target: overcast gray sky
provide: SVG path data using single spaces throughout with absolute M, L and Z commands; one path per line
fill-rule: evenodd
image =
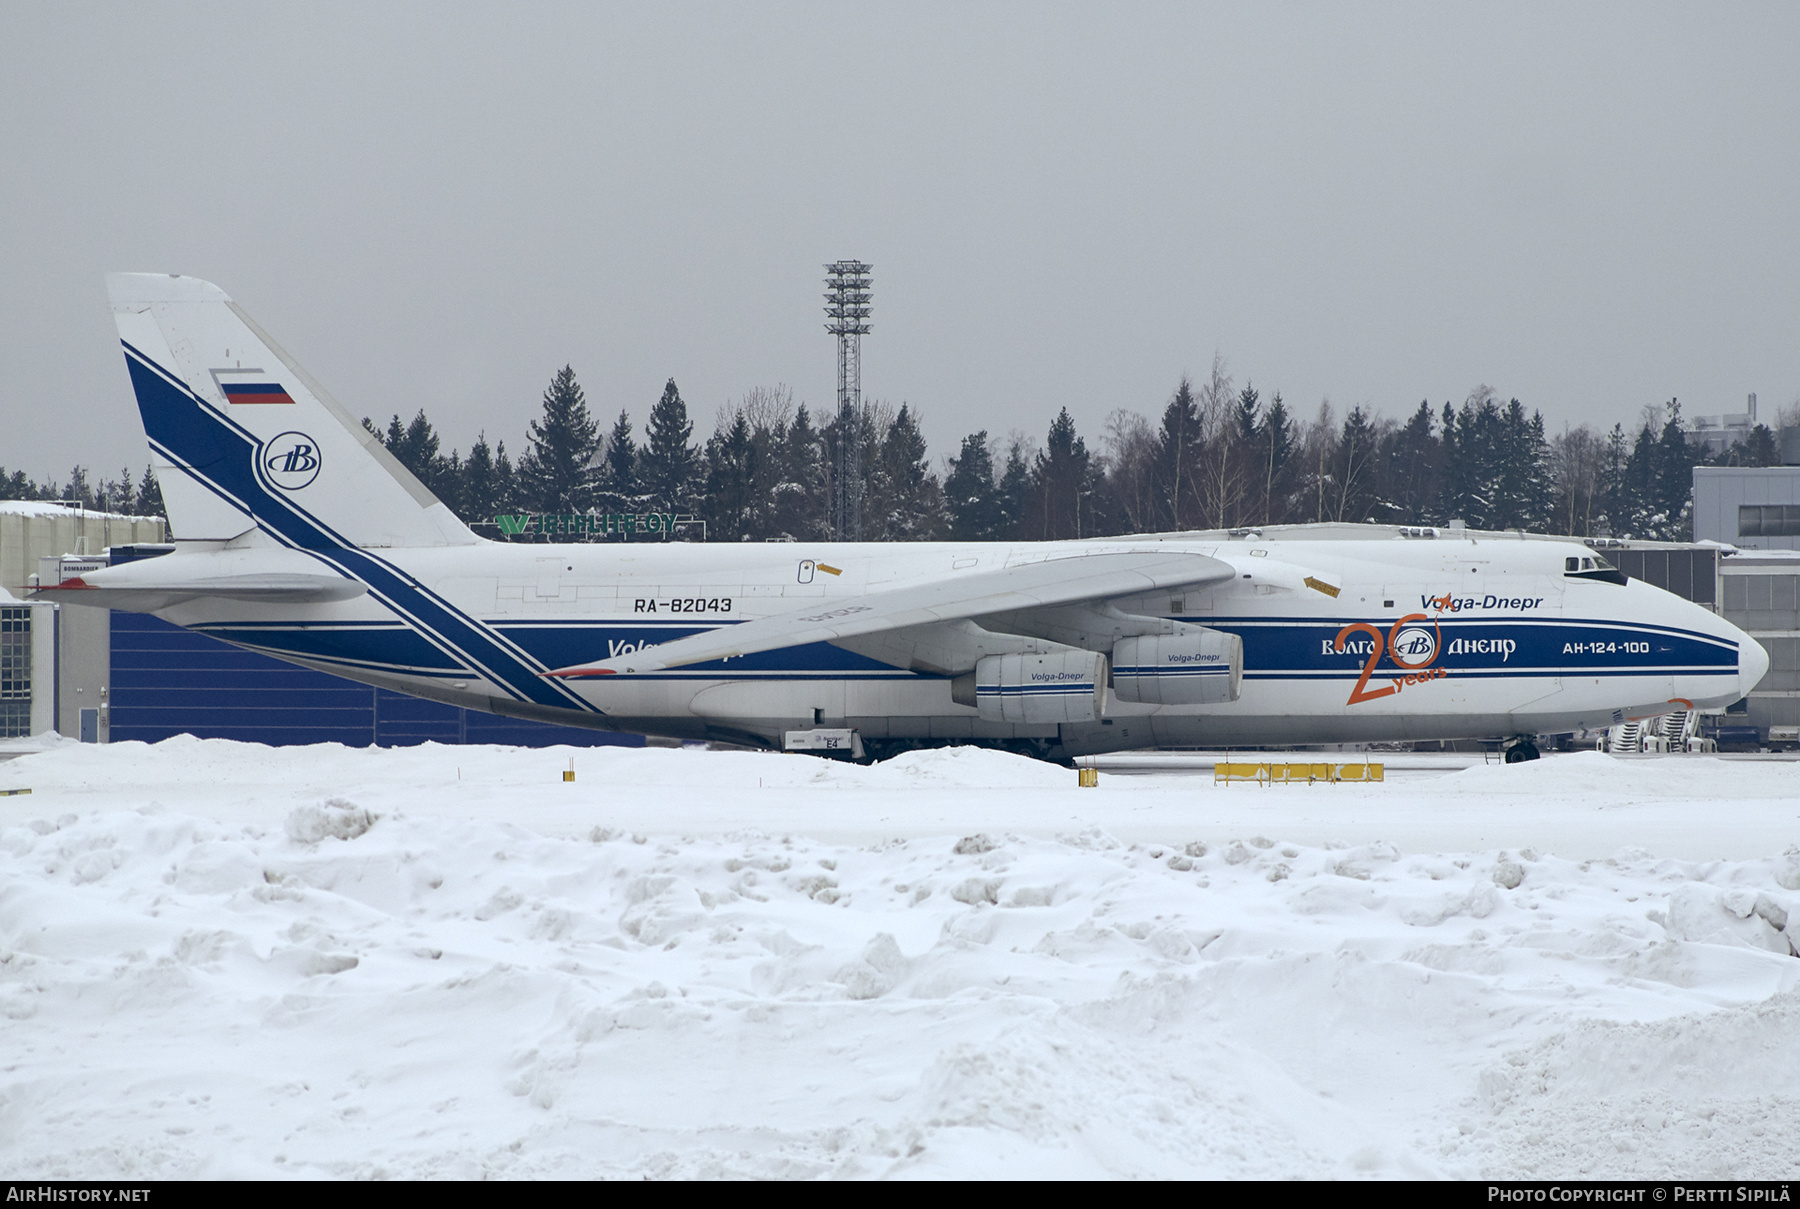
M 936 457 L 972 429 L 1042 431 L 1062 405 L 1091 440 L 1119 406 L 1156 416 L 1181 373 L 1205 374 L 1214 355 L 1306 416 L 1325 398 L 1398 416 L 1486 383 L 1563 423 L 1610 425 L 1676 395 L 1690 414 L 1739 409 L 1750 390 L 1768 413 L 1800 396 L 1800 4 L 642 4 L 34 4 L 0 3 L 0 465 L 61 477 L 77 459 L 107 474 L 148 460 L 100 281 L 106 270 L 177 271 L 216 281 L 359 415 L 426 412 L 465 451 L 480 428 L 517 451 L 553 370 L 572 363 L 598 415 L 643 418 L 673 375 L 705 434 L 718 404 L 781 381 L 817 410 L 832 405 L 835 358 L 820 312 L 821 262 L 855 256 L 875 264 L 874 333 L 865 339 L 865 393 L 918 407 Z

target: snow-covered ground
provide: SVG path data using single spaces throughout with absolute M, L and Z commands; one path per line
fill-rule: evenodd
M 0 764 L 0 820 L 0 1155 L 13 1176 L 1420 1176 L 1793 1178 L 1800 1157 L 1800 769 L 1793 764 L 1571 755 L 1524 765 L 1395 771 L 1384 785 L 1224 789 L 1180 769 L 1115 776 L 1082 790 L 1068 770 L 969 749 L 914 754 L 868 769 L 793 756 L 658 749 L 277 749 L 183 738 L 154 746 L 60 744 Z

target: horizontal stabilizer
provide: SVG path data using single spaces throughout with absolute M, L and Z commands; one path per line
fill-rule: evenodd
M 247 570 L 224 574 L 212 573 L 224 568 L 192 566 L 196 558 L 171 556 L 98 569 L 34 591 L 31 597 L 71 604 L 143 612 L 165 608 L 191 600 L 205 598 L 268 603 L 319 603 L 352 599 L 368 592 L 367 584 L 338 575 L 300 570 Z
M 319 575 L 233 576 L 151 586 L 112 586 L 90 583 L 80 577 L 34 591 L 30 596 L 65 603 L 140 612 L 153 611 L 194 599 L 214 598 L 267 603 L 327 602 L 351 599 L 367 592 L 367 585 L 339 577 Z

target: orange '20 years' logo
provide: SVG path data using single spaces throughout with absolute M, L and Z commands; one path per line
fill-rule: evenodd
M 1344 652 L 1346 640 L 1353 634 L 1364 633 L 1370 637 L 1368 656 L 1359 678 L 1346 703 L 1356 704 L 1399 693 L 1403 687 L 1445 677 L 1445 669 L 1432 667 L 1442 650 L 1441 632 L 1436 619 L 1420 612 L 1400 617 L 1385 633 L 1370 622 L 1357 622 L 1346 626 L 1337 633 L 1334 650 Z M 1371 690 L 1366 687 L 1383 653 L 1406 674 L 1377 689 Z M 1411 624 L 1428 621 L 1429 627 Z

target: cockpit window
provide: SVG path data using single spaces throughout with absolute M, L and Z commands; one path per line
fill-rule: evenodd
M 1598 554 L 1565 557 L 1565 577 L 1570 578 L 1607 582 L 1622 585 L 1627 582 L 1628 577 L 1602 556 Z

